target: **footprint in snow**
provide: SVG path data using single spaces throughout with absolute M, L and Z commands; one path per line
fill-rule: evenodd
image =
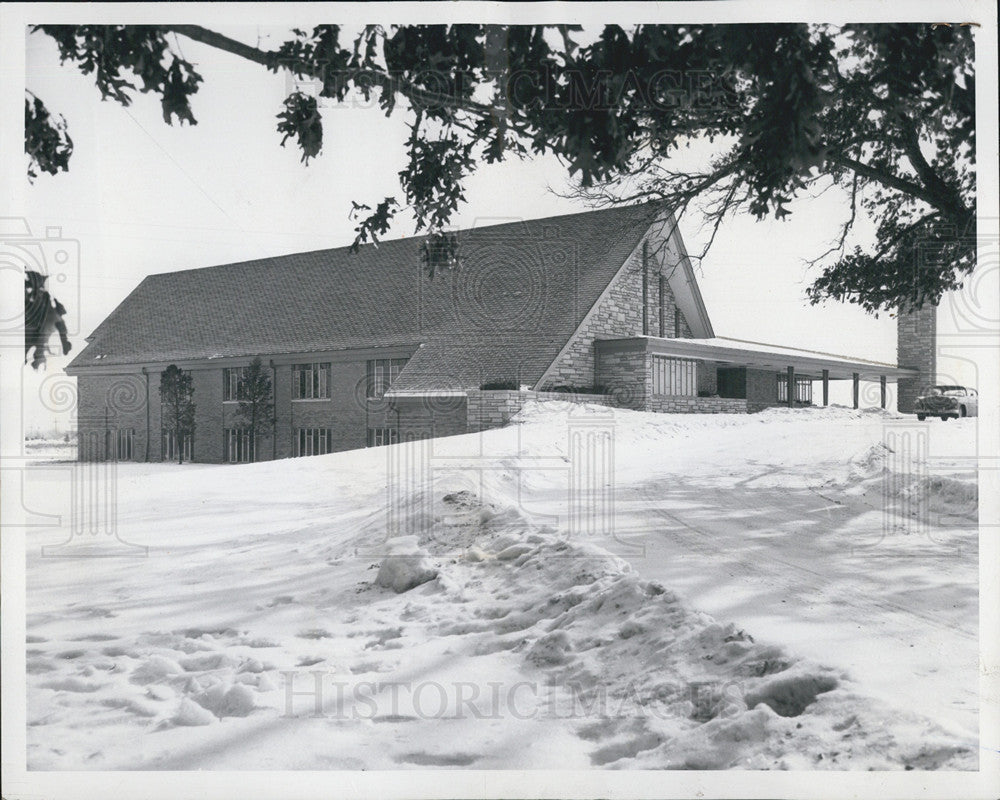
M 437 767 L 462 767 L 471 765 L 480 759 L 480 755 L 464 753 L 442 754 L 435 754 L 424 752 L 415 752 L 402 755 L 396 758 L 397 763 L 410 763 L 422 766 Z
M 89 693 L 96 692 L 106 684 L 89 682 L 73 677 L 63 679 L 47 681 L 40 684 L 41 688 L 47 688 L 59 691 L 63 691 L 79 693 Z
M 326 638 L 330 638 L 333 636 L 330 632 L 323 629 L 311 629 L 309 630 L 302 631 L 296 634 L 297 637 L 306 639 L 315 640 Z
M 659 746 L 663 740 L 658 734 L 650 732 L 624 741 L 611 743 L 594 751 L 591 755 L 591 762 L 596 766 L 603 766 L 625 758 L 633 758 L 641 752 L 653 749 Z
M 40 657 L 29 657 L 26 661 L 26 670 L 27 674 L 35 675 L 54 671 L 56 668 L 49 659 Z

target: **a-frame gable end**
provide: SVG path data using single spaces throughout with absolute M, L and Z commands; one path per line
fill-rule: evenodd
M 660 230 L 651 233 L 661 246 L 657 269 L 661 269 L 667 280 L 675 301 L 690 329 L 692 338 L 714 338 L 715 334 L 684 242 L 674 216 L 671 212 L 662 223 L 656 223 Z
M 655 336 L 659 334 L 658 281 L 662 270 L 670 292 L 694 338 L 712 338 L 714 334 L 684 245 L 672 214 L 666 214 L 654 222 L 644 233 L 635 247 L 553 361 L 533 388 L 542 389 L 563 386 L 586 387 L 595 381 L 594 339 L 638 337 L 646 333 Z M 643 328 L 643 271 L 644 243 L 647 278 L 645 332 Z

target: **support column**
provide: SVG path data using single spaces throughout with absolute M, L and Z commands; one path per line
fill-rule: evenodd
M 853 375 L 853 405 L 854 409 L 859 409 L 859 386 L 860 378 L 859 373 L 855 372 Z
M 880 379 L 880 394 L 881 408 L 884 409 L 886 408 L 887 395 L 886 380 L 886 376 L 881 374 Z
M 829 370 L 825 368 L 822 372 L 822 389 L 823 407 L 828 406 L 829 402 Z
M 794 366 L 787 366 L 787 404 L 789 408 L 794 408 L 795 389 Z

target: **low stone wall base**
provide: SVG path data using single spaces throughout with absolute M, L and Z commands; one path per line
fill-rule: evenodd
M 520 411 L 527 402 L 534 400 L 552 400 L 582 404 L 589 403 L 607 406 L 614 406 L 612 399 L 604 395 L 561 392 L 550 392 L 527 390 L 468 390 L 467 409 L 468 432 L 475 432 L 503 427 Z
M 669 396 L 650 396 L 647 401 L 647 410 L 660 413 L 697 413 L 710 414 L 733 413 L 744 414 L 748 412 L 747 400 L 715 397 Z

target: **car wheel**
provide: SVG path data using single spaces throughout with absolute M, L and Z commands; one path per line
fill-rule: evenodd
M 960 417 L 964 417 L 963 418 L 967 416 L 967 410 L 965 406 L 961 406 L 963 407 L 960 407 Z
M 923 421 L 927 418 L 925 414 L 917 414 L 917 420 L 919 421 Z

